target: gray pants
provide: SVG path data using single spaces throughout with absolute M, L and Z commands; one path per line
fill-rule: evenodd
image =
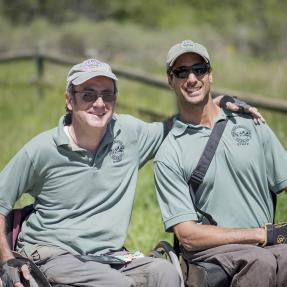
M 246 287 L 248 286 L 257 287 L 273 287 L 277 286 L 280 287 L 287 286 L 287 246 L 286 244 L 267 247 L 263 248 L 252 245 L 238 244 L 229 244 L 193 253 L 184 251 L 184 257 L 191 262 L 197 262 L 202 261 L 220 264 L 228 274 L 233 277 L 231 286 L 236 287 L 242 286 Z
M 132 287 L 136 286 L 159 287 L 173 287 L 180 286 L 180 279 L 178 274 L 172 264 L 165 260 L 146 257 L 135 259 L 131 262 L 116 269 L 112 268 L 107 264 L 103 264 L 93 261 L 83 262 L 71 254 L 66 251 L 56 247 L 46 246 L 34 246 L 19 251 L 24 255 L 35 262 L 51 283 L 60 283 L 74 286 L 97 287 Z

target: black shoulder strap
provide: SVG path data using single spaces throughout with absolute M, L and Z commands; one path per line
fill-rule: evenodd
M 191 176 L 188 182 L 190 195 L 194 205 L 195 210 L 204 216 L 208 220 L 211 225 L 217 225 L 217 222 L 213 219 L 211 215 L 203 211 L 196 205 L 195 200 L 195 194 L 198 188 L 202 182 L 211 162 L 217 148 L 219 142 L 227 123 L 227 119 L 225 119 L 215 123 L 215 126 L 214 126 L 208 141 L 198 163 Z M 178 239 L 174 235 L 174 248 L 177 255 L 180 252 Z
M 227 119 L 226 119 L 216 122 L 216 123 L 212 131 L 208 141 L 202 154 L 199 161 L 190 178 L 188 184 L 192 186 L 193 191 L 195 194 L 199 186 L 203 181 L 203 179 L 208 169 L 216 150 L 219 142 L 224 130 L 227 123 Z
M 208 141 L 198 163 L 192 174 L 188 183 L 189 185 L 189 189 L 190 195 L 194 205 L 196 211 L 200 213 L 208 220 L 211 225 L 217 225 L 216 221 L 212 217 L 211 215 L 199 209 L 195 202 L 195 195 L 199 187 L 202 182 L 212 160 L 223 132 L 227 123 L 227 119 L 216 122 Z
M 207 143 L 196 167 L 192 173 L 190 178 L 188 182 L 190 196 L 194 206 L 195 210 L 204 216 L 208 220 L 211 225 L 217 225 L 217 223 L 209 213 L 203 211 L 196 205 L 195 200 L 195 194 L 198 188 L 202 182 L 217 148 L 219 142 L 227 123 L 227 119 L 220 121 L 215 123 L 215 125 L 212 131 Z M 180 252 L 179 242 L 177 238 L 174 233 L 173 240 L 173 247 L 178 257 Z
M 163 122 L 164 124 L 164 137 L 166 137 L 169 132 L 172 128 L 175 118 L 174 114 L 173 116 L 170 117 Z

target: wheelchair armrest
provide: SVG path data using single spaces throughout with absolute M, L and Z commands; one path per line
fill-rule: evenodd
M 22 208 L 14 209 L 6 216 L 6 226 L 7 238 L 9 246 L 13 251 L 15 248 L 19 232 L 20 232 L 23 221 L 34 211 L 33 203 Z

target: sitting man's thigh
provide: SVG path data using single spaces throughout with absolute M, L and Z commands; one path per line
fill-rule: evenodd
M 50 283 L 60 283 L 75 286 L 95 286 L 110 287 L 118 286 L 123 287 L 136 286 L 132 277 L 126 276 L 119 271 L 112 268 L 107 264 L 103 264 L 93 261 L 88 261 L 84 262 L 66 251 L 59 248 L 44 246 L 36 247 L 28 252 L 21 252 L 36 263 L 47 278 Z
M 134 260 L 130 263 L 122 267 L 120 270 L 122 272 L 127 276 L 132 277 L 136 283 L 136 286 L 144 286 L 151 287 L 158 286 L 169 287 L 173 287 L 180 286 L 180 277 L 174 266 L 168 261 L 163 259 L 147 257 L 142 257 L 144 258 L 139 258 Z

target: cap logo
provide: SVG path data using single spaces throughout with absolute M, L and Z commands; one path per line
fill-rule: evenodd
M 189 40 L 185 40 L 181 42 L 181 47 L 184 48 L 193 48 L 195 45 L 193 41 Z
M 104 63 L 95 59 L 89 59 L 85 61 L 81 64 L 81 65 L 80 69 L 84 71 L 89 71 L 95 69 L 97 69 L 99 67 L 104 66 Z

